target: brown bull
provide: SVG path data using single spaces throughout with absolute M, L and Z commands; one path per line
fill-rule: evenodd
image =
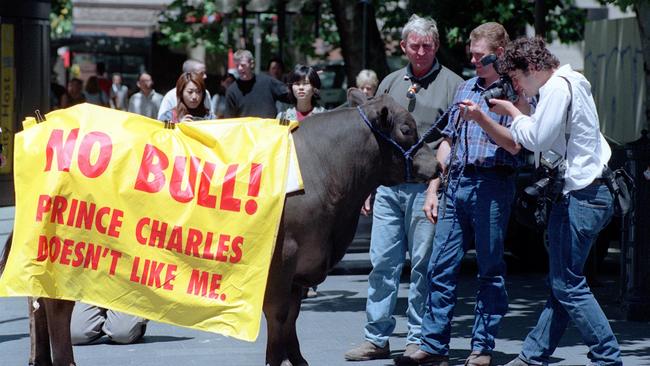
M 322 282 L 331 268 L 341 260 L 353 238 L 357 224 L 360 209 L 366 197 L 380 185 L 394 185 L 405 181 L 405 160 L 397 148 L 366 126 L 357 108 L 347 108 L 326 113 L 314 115 L 304 120 L 293 134 L 305 189 L 287 196 L 278 237 L 270 267 L 263 308 L 268 326 L 266 361 L 269 366 L 298 366 L 309 365 L 300 352 L 296 324 L 304 289 Z M 42 311 L 30 312 L 31 355 L 30 365 L 74 366 L 69 324 L 74 302 L 46 299 L 39 299 Z M 371 124 L 406 150 L 419 140 L 415 122 L 408 112 L 386 94 L 365 102 L 361 107 Z M 418 149 L 413 158 L 413 178 L 422 182 L 434 176 L 437 170 L 437 163 L 430 148 Z M 365 95 L 353 90 L 348 94 L 352 106 L 365 101 Z

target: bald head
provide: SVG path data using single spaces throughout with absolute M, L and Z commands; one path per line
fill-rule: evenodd
M 183 73 L 193 72 L 202 75 L 203 79 L 207 78 L 206 73 L 206 67 L 204 63 L 197 60 L 191 59 L 189 59 L 184 62 L 182 67 L 183 71 Z

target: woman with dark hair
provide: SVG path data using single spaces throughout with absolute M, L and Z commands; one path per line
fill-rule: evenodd
M 90 76 L 86 82 L 84 93 L 85 101 L 89 103 L 107 107 L 109 104 L 107 95 L 103 91 L 100 87 L 99 82 L 97 76 Z
M 206 97 L 206 90 L 204 81 L 201 74 L 192 72 L 184 72 L 179 78 L 176 83 L 177 103 L 176 107 L 164 113 L 158 120 L 176 123 L 183 121 L 194 121 L 199 120 L 214 119 L 215 117 L 204 104 L 204 100 Z
M 277 118 L 281 118 L 284 113 L 284 119 L 301 121 L 306 117 L 314 113 L 320 113 L 326 111 L 322 106 L 317 106 L 317 102 L 320 97 L 319 90 L 321 86 L 321 82 L 317 72 L 311 67 L 297 64 L 293 71 L 289 76 L 287 84 L 291 90 L 290 100 L 294 106 L 278 114 Z

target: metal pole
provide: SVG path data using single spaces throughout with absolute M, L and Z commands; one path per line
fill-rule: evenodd
M 367 21 L 367 12 L 368 0 L 361 0 L 362 6 L 362 68 L 365 69 L 367 68 L 367 26 L 368 28 Z
M 255 74 L 259 74 L 261 70 L 261 43 L 262 45 L 261 36 L 261 30 L 260 26 L 261 18 L 260 12 L 256 14 L 254 30 L 253 30 L 255 57 Z
M 242 5 L 242 41 L 241 41 L 243 49 L 247 49 L 247 26 L 246 21 L 247 17 L 246 6 L 246 2 L 243 2 Z
M 319 38 L 320 20 L 320 8 L 321 2 L 316 0 L 315 5 L 315 22 L 314 37 L 315 39 Z
M 284 63 L 284 46 L 286 30 L 285 31 L 286 15 L 286 1 L 280 0 L 278 6 L 278 56 Z

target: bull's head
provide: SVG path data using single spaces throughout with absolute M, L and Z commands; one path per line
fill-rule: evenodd
M 412 159 L 412 165 L 408 166 L 409 157 L 404 154 L 420 142 L 415 120 L 407 110 L 398 104 L 387 93 L 368 100 L 360 90 L 352 88 L 348 92 L 348 101 L 351 106 L 362 105 L 361 109 L 366 116 L 377 136 L 381 153 L 383 173 L 380 178 L 380 184 L 390 186 L 408 181 L 413 182 L 424 182 L 437 176 L 439 165 L 431 149 L 425 144 L 419 143 L 420 147 L 413 150 L 408 154 Z

